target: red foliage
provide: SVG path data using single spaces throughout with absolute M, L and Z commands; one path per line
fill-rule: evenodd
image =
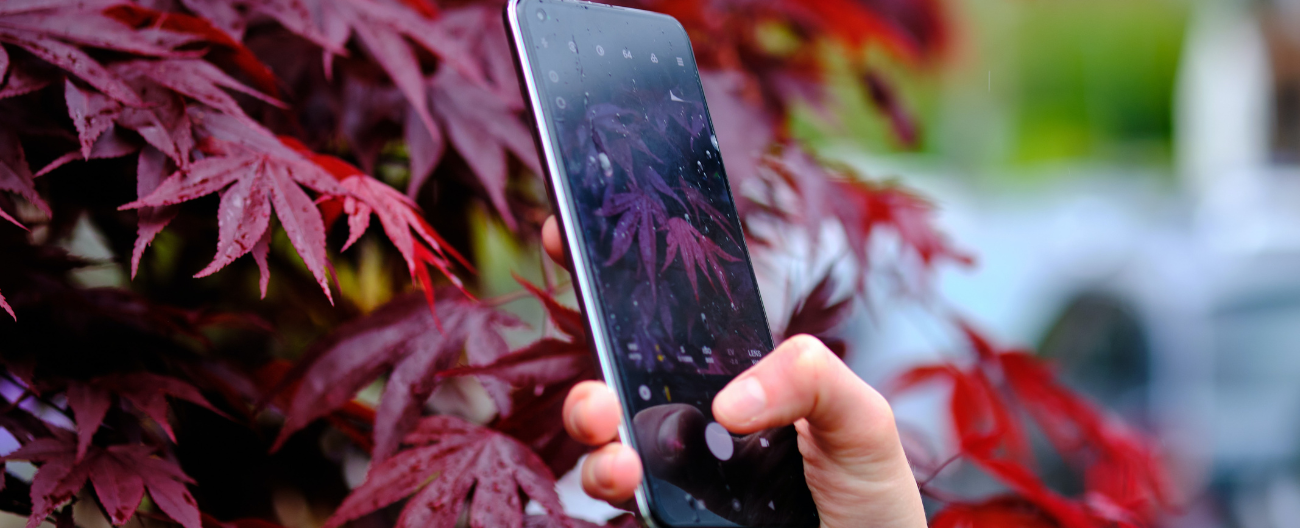
M 526 446 L 504 435 L 450 416 L 431 416 L 420 420 L 402 442 L 407 448 L 372 466 L 365 482 L 350 495 L 326 523 L 324 528 L 335 528 L 353 519 L 412 495 L 395 524 L 400 528 L 420 528 L 428 526 L 453 526 L 468 500 L 470 527 L 481 528 L 521 525 L 524 517 L 520 491 L 539 503 L 553 517 L 566 524 L 554 485 L 554 478 L 538 456 Z
M 999 520 L 1022 522 L 1027 526 L 1089 527 L 1114 525 L 1147 526 L 1171 506 L 1163 469 L 1149 440 L 1118 423 L 1061 385 L 1042 362 L 1024 351 L 999 349 L 965 321 L 956 322 L 975 354 L 976 362 L 966 369 L 953 365 L 920 366 L 907 371 L 895 381 L 895 390 L 906 390 L 928 381 L 941 380 L 952 383 L 950 410 L 953 427 L 959 441 L 959 455 L 1003 483 L 1016 495 L 979 504 L 952 504 L 933 520 L 945 526 L 979 526 Z M 1065 459 L 1078 465 L 1085 473 L 1085 496 L 1069 499 L 1051 490 L 1031 470 L 1033 457 L 1025 437 L 1021 414 L 1027 413 Z
M 0 321 L 4 386 L 23 393 L 0 411 L 0 425 L 23 445 L 4 459 L 37 463 L 27 503 L 14 505 L 34 525 L 52 515 L 60 528 L 73 524 L 67 501 L 88 488 L 113 524 L 129 521 L 147 491 L 163 514 L 187 528 L 275 528 L 254 511 L 228 523 L 199 512 L 215 506 L 189 494 L 203 460 L 186 459 L 176 440 L 204 422 L 171 398 L 244 420 L 213 420 L 270 439 L 283 459 L 320 459 L 301 446 L 330 444 L 314 424 L 318 419 L 373 456 L 367 482 L 349 493 L 328 524 L 333 527 L 406 498 L 399 526 L 450 526 L 467 504 L 470 526 L 592 526 L 563 516 L 552 485 L 587 449 L 565 435 L 559 414 L 571 386 L 597 376 L 581 314 L 527 282 L 555 330 L 511 352 L 502 331 L 519 323 L 499 306 L 474 300 L 455 268 L 472 269 L 459 233 L 465 199 L 479 198 L 510 228 L 533 227 L 546 213 L 512 182 L 518 172 L 540 173 L 496 3 L 417 0 L 182 0 L 139 5 L 121 0 L 17 0 L 0 6 L 0 218 L 21 228 L 0 230 L 0 307 L 21 323 Z M 842 227 L 859 273 L 878 265 L 871 245 L 883 229 L 894 232 L 922 275 L 943 262 L 969 263 L 931 224 L 932 206 L 907 190 L 830 171 L 787 139 L 783 126 L 793 99 L 825 103 L 823 62 L 813 53 L 822 38 L 849 46 L 878 45 L 919 67 L 941 56 L 948 30 L 936 0 L 775 2 L 648 0 L 638 3 L 677 15 L 693 38 L 743 222 L 770 220 L 805 228 L 814 240 L 828 222 Z M 973 367 L 938 366 L 913 370 L 902 385 L 938 380 L 953 384 L 951 410 L 962 456 L 1006 484 L 1013 495 L 948 507 L 934 519 L 935 526 L 1148 524 L 1169 502 L 1153 450 L 1141 436 L 1125 430 L 1055 382 L 1047 368 L 1026 354 L 998 350 L 966 328 L 979 359 Z M 648 170 L 630 191 L 609 197 L 600 213 L 611 217 L 614 259 L 640 244 L 646 276 L 681 261 L 698 296 L 698 271 L 714 289 L 731 294 L 718 262 L 737 259 L 665 209 L 680 206 L 735 241 L 744 236 L 692 188 Z M 313 291 L 319 287 L 332 304 L 332 262 L 366 234 L 372 214 L 379 219 L 387 253 L 425 293 L 405 293 L 365 316 L 347 301 L 330 310 Z M 587 176 L 606 177 L 616 166 L 632 174 L 632 151 L 648 152 L 639 134 L 671 118 L 695 136 L 704 125 L 655 108 L 639 117 L 614 107 L 599 109 L 590 124 L 591 146 L 606 156 Z M 81 218 L 97 223 L 114 252 L 129 252 L 134 290 L 80 288 L 69 274 L 85 264 L 59 249 Z M 844 354 L 834 332 L 860 297 L 840 293 L 830 273 L 792 301 L 783 333 L 815 333 Z M 1086 497 L 1061 497 L 1034 476 L 1023 413 L 1086 475 Z M 444 380 L 471 375 L 486 389 L 498 412 L 485 426 L 426 413 L 425 404 Z M 855 63 L 868 95 L 907 146 L 921 138 L 902 95 L 868 65 Z M 277 321 L 275 337 L 248 338 L 229 328 L 269 327 L 246 315 L 218 316 L 191 307 L 212 305 L 258 312 Z M 241 305 L 242 269 L 238 258 L 249 253 L 257 266 L 263 304 Z M 183 241 L 161 251 L 154 269 L 142 258 L 166 228 Z M 793 36 L 798 45 L 777 50 L 759 41 L 759 32 L 774 27 Z M 385 387 L 376 409 L 356 401 L 357 393 L 380 379 Z M 273 240 L 277 223 L 301 262 L 287 262 Z M 377 169 L 396 165 L 409 170 L 404 194 L 390 185 L 402 180 Z M 176 271 L 212 277 L 192 284 L 163 282 Z M 278 433 L 257 413 L 268 406 L 284 416 Z M 542 505 L 547 515 L 524 516 L 524 496 Z M 212 259 L 188 240 L 217 242 Z M 267 296 L 271 268 L 281 289 Z M 609 526 L 633 526 L 636 520 L 622 515 Z M 656 260 L 661 233 L 667 258 Z
M 79 457 L 77 440 L 70 435 L 61 434 L 51 438 L 43 438 L 30 441 L 17 450 L 5 456 L 2 460 L 23 460 L 42 463 L 31 484 L 33 506 L 27 527 L 33 528 L 75 495 L 88 481 L 93 485 L 96 495 L 114 524 L 124 524 L 134 513 L 147 489 L 154 503 L 165 513 L 186 528 L 201 528 L 197 504 L 184 485 L 193 481 L 173 462 L 151 456 L 154 450 L 144 445 L 114 445 L 103 448 L 96 445 Z

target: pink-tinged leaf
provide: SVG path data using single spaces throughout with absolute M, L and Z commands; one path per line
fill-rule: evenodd
M 268 175 L 271 198 L 276 214 L 290 241 L 307 267 L 311 271 L 332 305 L 333 301 L 325 270 L 327 263 L 325 245 L 325 229 L 320 213 L 313 201 L 292 178 L 287 168 L 281 165 L 267 164 L 265 168 Z
M 146 104 L 143 108 L 124 107 L 116 124 L 136 131 L 151 145 L 164 153 L 180 167 L 185 168 L 189 166 L 191 151 L 194 147 L 193 124 L 186 111 L 184 103 L 179 96 L 146 80 L 131 79 L 141 90 Z
M 423 77 L 417 59 L 402 34 L 363 23 L 352 26 L 354 33 L 379 65 L 387 71 L 394 83 L 407 98 L 425 127 L 432 129 L 436 126 L 430 113 L 428 100 L 425 96 Z
M 282 381 L 282 385 L 302 380 L 286 413 L 285 425 L 276 443 L 277 447 L 292 434 L 316 419 L 344 406 L 363 388 L 387 370 L 393 371 L 375 416 L 375 459 L 380 460 L 397 449 L 399 441 L 418 417 L 418 411 L 434 389 L 434 373 L 452 366 L 465 353 L 473 364 L 487 364 L 509 351 L 499 333 L 505 328 L 519 325 L 518 321 L 504 312 L 466 300 L 458 291 L 447 289 L 437 295 L 437 316 L 445 323 L 441 331 L 421 296 L 415 294 L 404 296 L 385 305 L 370 315 L 346 325 L 314 347 L 296 370 Z
M 8 303 L 4 297 L 2 293 L 0 293 L 0 308 L 4 309 L 11 317 L 16 322 L 16 315 L 12 307 Z M 13 221 L 13 218 L 8 218 L 8 215 L 3 215 L 11 221 Z M 0 210 L 0 214 L 4 213 Z
M 247 24 L 245 17 L 236 7 L 234 3 L 214 2 L 203 0 L 182 0 L 181 3 L 189 10 L 195 13 L 218 29 L 222 31 L 233 41 L 242 41 Z
M 440 128 L 436 127 L 431 128 L 424 126 L 417 111 L 412 106 L 404 122 L 404 137 L 409 151 L 411 178 L 407 190 L 407 196 L 414 198 L 442 157 L 446 147 L 446 141 Z
M 286 139 L 287 144 L 310 159 L 315 164 L 339 180 L 347 195 L 327 200 L 323 206 L 348 214 L 349 237 L 343 246 L 345 250 L 361 237 L 368 228 L 372 212 L 378 217 L 385 233 L 403 256 L 408 265 L 408 270 L 428 293 L 434 289 L 424 264 L 432 264 L 457 287 L 463 290 L 463 284 L 450 268 L 450 260 L 455 259 L 469 269 L 469 263 L 439 236 L 420 214 L 414 202 L 391 187 L 366 175 L 359 168 L 332 156 L 312 153 L 296 141 L 290 142 Z M 434 310 L 432 298 L 429 309 Z
M 167 398 L 172 397 L 188 401 L 225 417 L 226 415 L 212 406 L 194 386 L 175 378 L 144 372 L 119 375 L 97 378 L 90 383 L 101 390 L 111 393 L 128 402 L 138 411 L 151 419 L 174 441 L 174 435 L 168 419 L 169 406 Z
M 270 185 L 267 178 L 254 177 L 241 179 L 222 194 L 218 214 L 219 237 L 216 256 L 210 264 L 194 276 L 203 277 L 214 273 L 239 257 L 249 252 L 263 237 L 268 230 L 272 211 Z M 253 170 L 265 170 L 265 164 L 256 165 Z
M 531 134 L 511 107 L 497 96 L 472 83 L 456 70 L 445 68 L 439 70 L 429 82 L 429 98 L 445 129 L 449 142 L 459 151 L 478 177 L 489 198 L 505 222 L 513 229 L 516 224 L 507 205 L 505 193 L 508 176 L 507 152 L 511 153 L 536 174 L 541 174 L 540 165 Z
M 671 266 L 676 255 L 680 253 L 682 262 L 688 272 L 688 279 L 698 300 L 699 294 L 696 272 L 697 266 L 712 286 L 721 288 L 730 301 L 731 296 L 725 272 L 718 261 L 738 262 L 739 258 L 728 254 L 713 242 L 700 233 L 687 221 L 680 218 L 669 218 L 666 227 L 667 248 L 663 267 L 661 272 Z M 713 281 L 716 276 L 717 282 Z
M 178 204 L 219 191 L 239 179 L 243 172 L 255 170 L 261 159 L 251 156 L 208 157 L 191 164 L 188 171 L 178 171 L 161 182 L 153 192 L 142 198 L 124 205 L 119 209 L 130 209 Z
M 28 523 L 29 528 L 35 528 L 59 506 L 71 499 L 89 480 L 114 524 L 126 524 L 138 506 L 146 488 L 160 509 L 186 528 L 201 528 L 197 506 L 184 484 L 193 482 L 174 463 L 152 456 L 152 449 L 142 445 L 114 445 L 106 449 L 92 445 L 80 461 L 76 461 L 77 440 L 69 434 L 32 440 L 2 460 L 24 460 L 41 463 L 31 485 L 32 513 Z
M 360 516 L 411 496 L 397 522 L 397 528 L 451 525 L 457 518 L 469 497 L 469 525 L 474 528 L 520 528 L 524 520 L 521 493 L 534 500 L 559 522 L 566 524 L 551 473 L 528 447 L 507 436 L 450 416 L 433 416 L 422 419 L 414 431 L 405 437 L 403 443 L 408 447 L 387 460 L 372 466 L 365 482 L 350 495 L 326 523 L 324 528 L 334 528 Z
M 193 36 L 153 29 L 146 31 L 137 30 L 104 14 L 102 8 L 65 4 L 51 9 L 6 15 L 0 23 L 9 28 L 46 38 L 84 46 L 107 49 L 147 56 L 173 56 L 179 54 L 171 48 L 195 41 Z
M 83 90 L 70 80 L 65 80 L 65 98 L 69 113 L 78 132 L 83 157 L 89 160 L 91 148 L 97 138 L 110 127 L 119 114 L 121 109 L 120 103 L 100 93 L 93 91 Z
M 33 175 L 34 178 L 39 178 L 66 164 L 79 159 L 105 159 L 121 157 L 135 153 L 140 147 L 129 139 L 118 133 L 115 126 L 110 123 L 108 130 L 95 141 L 88 153 L 83 156 L 81 152 L 73 151 L 63 155 L 52 161 Z
M 112 403 L 112 398 L 110 394 L 102 389 L 89 384 L 74 382 L 69 385 L 66 394 L 66 398 L 69 406 L 73 411 L 77 426 L 78 440 L 75 460 L 80 461 L 85 454 L 96 432 L 103 421 Z
M 11 64 L 8 73 L 8 77 L 0 88 L 0 99 L 4 99 L 24 95 L 45 88 L 58 79 L 43 71 L 32 72 L 18 64 Z
M 139 264 L 145 250 L 155 238 L 177 214 L 177 209 L 174 205 L 160 207 L 142 207 L 137 212 L 138 217 L 137 238 L 133 249 L 131 265 L 131 275 L 133 279 L 138 271 Z M 137 165 L 137 198 L 143 198 L 153 192 L 161 183 L 167 173 L 168 157 L 162 152 L 150 145 L 141 150 Z
M 207 61 L 196 59 L 166 59 L 164 60 L 137 60 L 114 65 L 113 70 L 125 77 L 144 76 L 156 83 L 196 100 L 228 115 L 249 119 L 234 98 L 221 89 L 226 88 L 240 92 L 277 107 L 284 108 L 285 104 L 237 81 Z
M 124 525 L 131 517 L 144 496 L 145 490 L 144 479 L 132 468 L 126 467 L 118 457 L 109 455 L 100 455 L 96 470 L 90 473 L 89 477 L 95 493 L 113 525 L 118 526 Z M 117 450 L 123 446 L 112 446 L 111 450 Z
M 269 283 L 269 279 L 270 273 L 267 259 L 271 237 L 271 230 L 267 229 L 259 240 L 252 248 L 251 253 L 259 269 L 259 282 L 260 298 L 265 299 Z
M 50 208 L 36 191 L 31 170 L 26 160 L 24 150 L 15 130 L 11 127 L 0 127 L 0 191 L 5 191 L 17 194 L 43 211 L 47 216 L 52 214 Z
M 138 459 L 136 471 L 142 476 L 149 493 L 155 504 L 166 514 L 185 528 L 201 528 L 202 524 L 196 501 L 187 489 L 186 484 L 192 482 L 180 469 L 170 462 L 155 458 L 150 457 Z
M 46 37 L 31 33 L 0 28 L 0 41 L 10 42 L 30 52 L 34 55 L 71 73 L 110 97 L 123 103 L 134 106 L 140 106 L 144 104 L 137 94 L 118 77 L 77 47 Z

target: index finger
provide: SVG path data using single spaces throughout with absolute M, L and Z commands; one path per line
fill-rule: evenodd
M 542 246 L 551 259 L 565 267 L 566 269 L 570 268 L 564 249 L 564 243 L 555 217 L 551 215 L 544 221 L 541 232 Z

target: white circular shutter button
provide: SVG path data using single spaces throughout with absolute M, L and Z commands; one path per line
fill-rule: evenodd
M 727 461 L 734 455 L 734 444 L 731 435 L 723 426 L 716 422 L 711 422 L 706 427 L 704 433 L 706 444 L 712 454 L 720 461 Z

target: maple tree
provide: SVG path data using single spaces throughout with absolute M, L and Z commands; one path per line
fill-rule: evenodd
M 565 435 L 560 416 L 564 396 L 578 381 L 597 378 L 581 314 L 555 300 L 562 286 L 519 283 L 547 313 L 542 335 L 522 344 L 507 335 L 523 326 L 501 300 L 480 300 L 467 223 L 481 209 L 530 244 L 548 210 L 533 185 L 540 171 L 497 2 L 410 0 L 11 0 L 0 4 L 0 303 L 0 394 L 0 425 L 19 445 L 0 462 L 34 464 L 30 479 L 1 474 L 0 508 L 63 528 L 97 522 L 75 517 L 70 502 L 85 501 L 115 526 L 131 520 L 190 528 L 275 528 L 278 490 L 290 487 L 331 512 L 324 525 L 452 526 L 463 512 L 470 526 L 596 526 L 565 515 L 553 485 L 587 450 Z M 581 124 L 578 172 L 591 187 L 621 173 L 619 192 L 604 195 L 597 214 L 610 219 L 609 262 L 634 254 L 649 283 L 634 294 L 656 298 L 655 272 L 681 265 L 696 297 L 733 295 L 720 266 L 741 258 L 725 249 L 745 240 L 755 253 L 784 250 L 763 224 L 800 229 L 818 241 L 829 224 L 839 228 L 856 281 L 847 285 L 829 271 L 790 298 L 776 334 L 817 334 L 842 355 L 852 349 L 835 332 L 867 290 L 866 272 L 888 265 L 913 271 L 922 281 L 935 266 L 973 261 L 932 226 L 930 203 L 897 184 L 869 180 L 823 164 L 792 138 L 785 124 L 795 102 L 832 105 L 817 44 L 828 40 L 849 48 L 879 46 L 910 67 L 927 68 L 941 60 L 949 36 L 947 12 L 938 0 L 709 1 L 639 0 L 624 3 L 677 16 L 693 39 L 718 136 L 705 141 L 699 103 L 634 100 L 594 106 Z M 898 389 L 934 382 L 950 383 L 958 456 L 1005 484 L 1005 494 L 973 500 L 952 499 L 929 477 L 922 487 L 939 505 L 935 526 L 1142 526 L 1154 523 L 1171 502 L 1151 443 L 1061 386 L 1044 363 L 1025 352 L 996 350 L 968 326 L 958 322 L 976 352 L 968 362 L 917 368 L 901 376 Z M 684 177 L 671 181 L 633 158 L 654 159 L 656 147 L 689 148 L 697 140 L 725 153 L 743 234 Z M 1025 417 L 1084 475 L 1086 495 L 1070 498 L 1046 487 L 1034 473 Z M 921 131 L 886 74 L 854 63 L 867 96 L 892 126 L 900 145 L 915 144 Z M 492 408 L 485 418 L 454 417 L 434 403 L 466 378 L 482 389 Z M 71 254 L 83 239 L 88 225 L 112 256 L 105 262 Z M 371 466 L 353 490 L 343 478 L 349 457 L 363 457 Z M 892 232 L 900 246 L 891 262 L 876 251 L 881 232 Z M 112 287 L 86 277 L 107 267 L 122 276 Z M 794 43 L 775 47 L 762 34 L 775 26 Z M 673 317 L 665 302 L 646 319 Z M 628 514 L 606 525 L 635 526 Z M 525 514 L 530 499 L 545 513 Z

